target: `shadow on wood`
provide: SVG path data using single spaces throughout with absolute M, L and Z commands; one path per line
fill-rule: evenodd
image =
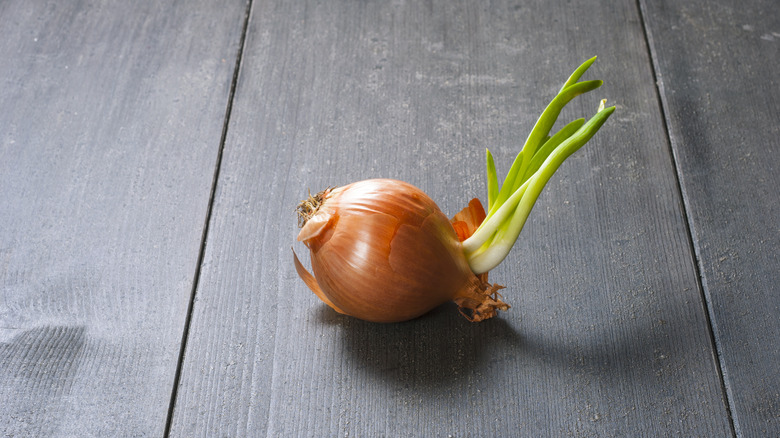
M 41 326 L 21 331 L 8 342 L 0 342 L 0 376 L 4 376 L 0 384 L 0 405 L 10 421 L 6 425 L 5 433 L 9 436 L 21 435 L 42 436 L 54 435 L 57 430 L 59 422 L 57 418 L 51 418 L 50 411 L 62 409 L 69 404 L 68 397 L 82 361 L 86 335 L 84 326 Z
M 444 305 L 421 317 L 404 323 L 386 324 L 373 323 L 338 314 L 323 305 L 317 313 L 318 322 L 339 326 L 345 347 L 344 356 L 357 363 L 356 368 L 363 368 L 382 380 L 404 386 L 413 385 L 419 389 L 450 383 L 456 384 L 474 372 L 490 366 L 492 352 L 498 349 L 519 350 L 523 339 L 507 321 L 499 317 L 479 323 L 468 322 L 459 314 L 454 305 Z
M 520 308 L 510 310 L 514 315 L 507 314 L 479 323 L 470 323 L 459 315 L 454 305 L 444 305 L 421 317 L 404 323 L 390 324 L 371 323 L 338 314 L 323 304 L 317 309 L 315 321 L 338 329 L 344 345 L 343 359 L 352 363 L 351 369 L 364 370 L 375 377 L 375 381 L 420 391 L 440 391 L 442 386 L 463 387 L 476 377 L 493 373 L 506 376 L 507 369 L 518 375 L 535 375 L 542 368 L 544 374 L 559 375 L 573 385 L 596 381 L 606 385 L 616 385 L 640 381 L 644 385 L 658 385 L 659 381 L 678 382 L 687 371 L 679 365 L 695 360 L 699 346 L 680 344 L 680 339 L 669 335 L 670 330 L 686 332 L 692 330 L 684 326 L 695 322 L 688 319 L 674 320 L 634 318 L 630 315 L 619 315 L 616 320 L 602 321 L 587 332 L 569 330 L 565 333 L 547 333 L 543 327 L 531 327 L 521 333 L 519 321 L 523 319 Z M 622 328 L 616 333 L 613 324 Z

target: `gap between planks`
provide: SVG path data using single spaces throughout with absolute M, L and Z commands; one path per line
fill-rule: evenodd
M 652 76 L 656 93 L 657 103 L 663 123 L 663 127 L 667 140 L 668 151 L 674 170 L 673 174 L 681 205 L 681 211 L 686 227 L 686 234 L 693 262 L 699 295 L 702 303 L 711 345 L 715 355 L 715 363 L 725 407 L 732 436 L 737 437 L 742 435 L 737 433 L 738 426 L 733 415 L 733 400 L 724 375 L 724 361 L 720 345 L 713 322 L 714 314 L 711 301 L 704 286 L 703 270 L 701 257 L 694 242 L 693 225 L 689 214 L 690 206 L 683 189 L 680 177 L 681 170 L 673 148 L 668 107 L 659 78 L 659 64 L 653 44 L 653 39 L 647 24 L 645 0 L 636 0 L 636 5 L 649 58 Z
M 224 148 L 227 136 L 234 98 L 244 51 L 247 33 L 253 4 L 253 0 L 247 0 L 237 54 L 225 111 L 225 115 L 214 170 L 198 256 L 182 334 L 182 338 L 171 393 L 163 437 L 168 438 L 170 435 L 186 350 L 195 299 L 199 283 L 201 271 L 205 253 L 210 224 L 221 167 Z

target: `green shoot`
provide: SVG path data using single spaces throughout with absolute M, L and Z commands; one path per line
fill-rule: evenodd
M 501 204 L 522 184 L 522 180 L 518 181 L 526 172 L 531 159 L 539 147 L 546 138 L 564 106 L 574 98 L 584 93 L 594 90 L 602 85 L 602 81 L 595 80 L 576 83 L 565 87 L 559 93 L 549 104 L 537 121 L 521 151 L 516 158 L 505 179 L 500 190 L 493 208 Z M 492 208 L 488 213 L 489 216 L 494 212 Z M 593 62 L 589 60 L 586 64 Z
M 497 175 L 495 167 L 494 160 L 492 155 L 488 149 L 486 149 L 487 180 L 488 202 L 488 209 L 491 209 L 495 201 L 498 194 L 498 188 Z
M 538 171 L 542 164 L 551 153 L 564 141 L 573 135 L 585 122 L 584 117 L 571 122 L 565 126 L 557 133 L 546 142 L 543 145 L 531 160 L 522 179 L 524 182 L 532 175 Z
M 584 119 L 578 119 L 566 125 L 553 136 L 548 135 L 564 106 L 576 96 L 595 89 L 602 85 L 601 81 L 576 82 L 595 60 L 595 56 L 577 68 L 541 115 L 505 178 L 500 190 L 498 190 L 495 166 L 492 155 L 487 151 L 488 203 L 487 217 L 473 235 L 463 242 L 463 248 L 473 272 L 482 273 L 492 269 L 503 261 L 513 246 L 543 188 L 564 160 L 590 140 L 614 111 L 615 107 L 604 108 L 604 100 L 600 104 L 598 112 L 586 123 Z

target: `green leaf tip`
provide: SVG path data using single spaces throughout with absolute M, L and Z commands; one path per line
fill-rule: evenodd
M 570 76 L 564 85 L 561 89 L 562 90 L 567 87 L 577 82 L 580 78 L 590 67 L 596 60 L 598 56 L 594 56 L 587 60 L 580 65 Z

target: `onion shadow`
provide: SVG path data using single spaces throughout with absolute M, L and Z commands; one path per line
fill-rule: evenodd
M 339 326 L 344 348 L 343 354 L 356 368 L 364 370 L 385 382 L 397 384 L 403 387 L 431 388 L 465 379 L 475 371 L 487 366 L 492 355 L 497 351 L 516 350 L 522 343 L 522 338 L 510 324 L 499 316 L 477 323 L 470 322 L 460 315 L 454 303 L 447 303 L 416 319 L 401 323 L 373 323 L 338 314 L 323 304 L 316 317 L 320 323 Z
M 500 362 L 510 360 L 532 367 L 553 368 L 572 379 L 572 385 L 595 379 L 609 385 L 621 385 L 632 382 L 669 391 L 680 378 L 680 369 L 694 369 L 702 373 L 718 373 L 717 366 L 711 359 L 715 347 L 710 342 L 701 303 L 684 299 L 655 301 L 654 294 L 636 300 L 645 304 L 646 311 L 636 315 L 624 311 L 598 318 L 598 314 L 570 314 L 571 321 L 550 332 L 550 326 L 517 327 L 523 317 L 518 302 L 518 314 L 503 314 L 479 323 L 471 323 L 460 315 L 454 303 L 448 303 L 419 318 L 403 323 L 383 324 L 367 322 L 339 314 L 323 304 L 315 317 L 320 323 L 333 326 L 341 335 L 343 356 L 354 370 L 368 373 L 381 381 L 409 387 L 431 388 L 468 379 L 478 373 L 500 372 L 504 366 Z

